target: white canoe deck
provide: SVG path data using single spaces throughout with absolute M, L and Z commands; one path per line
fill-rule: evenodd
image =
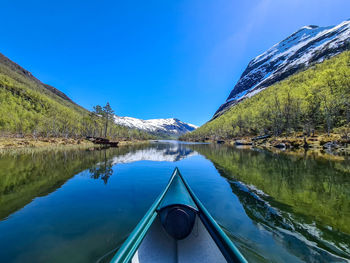
M 161 224 L 159 217 L 157 216 L 144 239 L 132 259 L 131 263 L 197 263 L 195 262 L 206 263 L 213 262 L 217 263 L 226 262 L 225 259 L 201 221 L 198 216 L 196 216 L 195 223 L 192 232 L 187 238 L 178 241 L 169 236 L 164 230 Z

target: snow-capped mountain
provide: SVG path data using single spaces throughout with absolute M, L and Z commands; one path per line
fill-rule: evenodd
M 133 128 L 146 131 L 152 134 L 163 136 L 174 137 L 178 137 L 188 132 L 195 130 L 197 126 L 191 124 L 185 123 L 175 118 L 161 119 L 153 119 L 145 120 L 129 117 L 124 117 L 114 116 L 115 123 L 120 125 L 130 127 L 128 128 Z
M 350 48 L 350 19 L 336 26 L 324 27 L 320 27 L 312 25 L 303 27 L 284 40 L 276 44 L 265 52 L 252 60 L 250 62 L 233 89 L 224 104 L 223 103 L 214 115 L 214 118 L 220 115 L 234 105 L 246 98 L 254 95 L 276 82 L 284 79 L 302 69 L 336 55 Z

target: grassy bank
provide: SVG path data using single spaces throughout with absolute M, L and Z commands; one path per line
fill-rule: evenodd
M 63 138 L 49 138 L 39 137 L 35 138 L 31 137 L 23 137 L 19 138 L 7 136 L 5 137 L 0 137 L 0 149 L 6 149 L 34 147 L 44 147 L 53 146 L 76 145 L 85 145 L 90 146 L 94 145 L 92 143 L 88 141 L 83 139 Z
M 325 133 L 318 133 L 313 136 L 306 137 L 301 133 L 297 133 L 287 136 L 272 136 L 267 138 L 255 140 L 256 137 L 250 136 L 240 137 L 233 139 L 222 140 L 218 141 L 210 140 L 204 141 L 215 144 L 220 143 L 227 145 L 238 146 L 241 148 L 252 148 L 250 147 L 258 148 L 274 152 L 283 152 L 290 155 L 305 156 L 313 156 L 325 159 L 340 160 L 350 157 L 350 141 L 343 138 L 341 134 L 333 133 L 329 135 Z
M 0 136 L 0 154 L 11 151 L 20 152 L 25 152 L 47 150 L 53 150 L 73 148 L 78 149 L 96 148 L 100 148 L 101 145 L 94 144 L 90 141 L 80 138 L 57 138 L 35 137 L 28 136 L 17 138 L 19 137 L 7 136 Z M 148 140 L 120 140 L 118 146 L 123 146 L 148 143 Z

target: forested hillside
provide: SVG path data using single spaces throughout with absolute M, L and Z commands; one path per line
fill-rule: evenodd
M 90 112 L 71 101 L 67 96 L 55 88 L 45 84 L 38 80 L 28 71 L 13 62 L 6 57 L 0 54 L 0 132 L 4 135 L 17 135 L 22 136 L 27 135 L 51 137 L 65 137 L 104 136 L 111 138 L 139 139 L 150 138 L 150 134 L 136 130 L 130 129 L 114 124 L 112 117 L 108 115 L 104 115 L 102 107 L 97 107 L 97 112 Z
M 349 123 L 350 119 L 350 51 L 346 51 L 337 56 L 315 65 L 302 72 L 297 73 L 285 80 L 275 84 L 255 95 L 239 103 L 219 117 L 207 123 L 193 132 L 184 135 L 182 139 L 189 140 L 228 139 L 236 137 L 262 135 L 268 134 L 278 136 L 283 134 L 288 135 L 295 132 L 304 132 L 309 135 L 316 131 L 331 133 L 335 131 L 348 138 L 350 131 Z

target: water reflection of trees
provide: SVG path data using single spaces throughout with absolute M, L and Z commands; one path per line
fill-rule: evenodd
M 101 178 L 106 184 L 113 172 L 112 167 L 112 160 L 117 156 L 122 156 L 135 149 L 144 149 L 148 147 L 147 145 L 140 145 L 136 146 L 128 146 L 117 148 L 85 150 L 71 148 L 69 149 L 60 149 L 56 151 L 47 151 L 18 154 L 3 154 L 0 159 L 0 221 L 32 201 L 35 197 L 44 196 L 54 191 L 75 175 L 87 169 L 92 169 L 96 177 Z
M 113 174 L 113 159 L 108 159 L 106 155 L 106 150 L 104 150 L 104 160 L 93 167 L 89 169 L 90 175 L 91 173 L 91 178 L 96 179 L 102 179 L 105 185 L 106 184 L 107 184 L 109 179 Z
M 223 177 L 227 178 L 233 192 L 240 200 L 247 214 L 254 222 L 267 226 L 272 231 L 277 231 L 283 237 L 283 241 L 289 244 L 299 244 L 299 250 L 306 249 L 313 250 L 313 253 L 300 252 L 306 262 L 317 256 L 320 260 L 326 255 L 319 249 L 314 249 L 300 241 L 296 241 L 295 237 L 282 233 L 277 229 L 283 229 L 288 232 L 299 234 L 319 247 L 332 253 L 346 258 L 350 258 L 350 230 L 348 222 L 350 203 L 350 175 L 347 162 L 337 162 L 321 160 L 316 158 L 309 158 L 276 154 L 264 151 L 255 151 L 247 149 L 238 149 L 231 147 L 213 145 L 209 146 L 195 145 L 190 147 L 212 161 Z M 305 257 L 314 253 L 310 259 Z
M 322 224 L 314 224 L 309 222 L 309 218 L 305 217 L 305 215 L 295 214 L 283 209 L 283 203 L 278 206 L 273 206 L 267 201 L 262 198 L 247 186 L 238 181 L 233 180 L 229 180 L 232 191 L 239 199 L 246 213 L 253 221 L 272 233 L 277 236 L 279 236 L 278 241 L 282 243 L 289 250 L 300 258 L 303 262 L 346 262 L 338 257 L 349 258 L 348 251 L 340 244 L 349 243 L 350 239 L 348 235 L 337 231 L 333 231 Z M 219 173 L 225 174 L 224 170 Z M 276 205 L 276 201 L 272 204 Z

